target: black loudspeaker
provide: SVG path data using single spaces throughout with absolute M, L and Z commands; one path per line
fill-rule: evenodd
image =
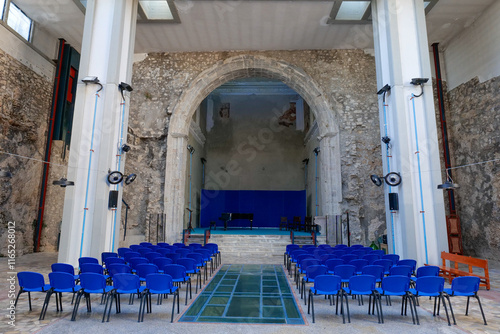
M 395 211 L 399 210 L 398 197 L 398 193 L 389 193 L 389 207 L 391 211 Z
M 118 200 L 118 191 L 116 190 L 111 190 L 109 193 L 108 209 L 109 208 L 117 208 Z

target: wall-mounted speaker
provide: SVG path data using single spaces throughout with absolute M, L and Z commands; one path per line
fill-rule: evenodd
M 395 211 L 399 210 L 398 197 L 398 193 L 389 193 L 389 207 L 391 211 Z
M 117 208 L 118 202 L 118 191 L 116 190 L 111 190 L 109 193 L 108 208 Z

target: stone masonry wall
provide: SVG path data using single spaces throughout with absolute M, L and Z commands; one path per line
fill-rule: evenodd
M 181 94 L 201 72 L 228 58 L 245 54 L 262 56 L 286 62 L 301 68 L 316 81 L 328 98 L 338 114 L 342 152 L 343 210 L 350 210 L 351 242 L 367 244 L 385 232 L 384 202 L 381 188 L 374 186 L 369 179 L 370 174 L 382 174 L 379 122 L 378 117 L 376 77 L 374 57 L 365 53 L 361 50 L 306 50 L 299 51 L 222 52 L 192 53 L 161 53 L 149 54 L 144 60 L 134 63 L 132 84 L 134 91 L 131 95 L 131 101 L 128 136 L 132 149 L 127 155 L 126 172 L 136 172 L 139 176 L 134 184 L 125 188 L 124 197 L 132 207 L 129 213 L 128 234 L 133 235 L 144 234 L 145 217 L 151 212 L 162 212 L 165 167 L 166 141 L 169 119 L 169 115 Z M 286 76 L 286 67 L 282 72 Z
M 447 117 L 452 167 L 474 164 L 500 158 L 500 76 L 482 83 L 476 78 L 455 88 L 448 93 L 450 107 L 447 111 Z M 455 192 L 457 206 L 457 212 L 461 220 L 464 254 L 475 257 L 498 260 L 500 256 L 500 161 L 453 169 L 453 180 L 461 186 Z
M 5 256 L 7 252 L 7 223 L 14 220 L 16 226 L 16 255 L 33 252 L 34 226 L 37 218 L 42 169 L 42 161 L 44 154 L 48 117 L 50 110 L 53 84 L 13 58 L 0 50 L 0 169 L 12 171 L 12 178 L 0 178 L 0 256 Z

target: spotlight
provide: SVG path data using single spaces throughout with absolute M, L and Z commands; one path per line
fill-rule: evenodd
M 86 84 L 98 84 L 100 87 L 98 91 L 97 92 L 101 91 L 103 88 L 102 84 L 100 82 L 97 76 L 87 76 L 82 79 L 82 81 Z
M 122 91 L 124 90 L 129 92 L 133 91 L 133 88 L 128 84 L 124 82 L 121 82 L 118 87 Z
M 382 142 L 386 144 L 389 144 L 391 140 L 390 137 L 386 136 L 385 136 L 381 138 Z
M 187 148 L 191 155 L 192 154 L 196 151 L 195 150 L 194 147 L 190 145 L 187 145 Z
M 206 164 L 207 160 L 204 158 L 202 158 L 200 159 L 202 164 Z
M 125 184 L 129 185 L 130 184 L 136 179 L 137 175 L 133 173 L 129 175 L 128 175 L 125 180 Z
M 307 158 L 303 160 L 302 159 L 302 163 L 305 163 L 303 164 L 308 165 L 309 161 L 309 159 Z
M 9 171 L 5 171 L 0 169 L 0 177 L 10 178 L 12 177 L 12 173 Z
M 450 176 L 448 170 L 446 170 L 447 179 L 446 180 L 444 183 L 437 186 L 438 189 L 448 190 L 452 190 L 460 187 L 459 186 L 459 185 L 455 183 L 453 183 L 453 181 Z
M 380 89 L 377 93 L 377 95 L 382 95 L 380 94 L 387 93 L 389 90 L 390 92 L 391 87 L 387 84 L 385 86 Z
M 126 153 L 130 151 L 131 147 L 129 145 L 125 144 L 123 144 L 121 148 L 121 151 Z
M 53 181 L 53 185 L 59 185 L 60 187 L 73 186 L 74 184 L 74 182 L 73 181 L 69 181 L 65 178 L 64 177 L 59 180 L 57 180 Z
M 380 177 L 376 175 L 371 175 L 370 178 L 373 183 L 377 186 L 381 186 L 382 185 L 382 181 Z
M 108 182 L 111 184 L 117 184 L 123 181 L 123 174 L 119 171 L 110 171 L 107 177 Z
M 388 173 L 385 177 L 385 181 L 388 185 L 392 186 L 396 186 L 400 184 L 402 180 L 400 174 L 395 172 L 390 172 L 392 173 Z
M 320 147 L 316 147 L 313 151 L 315 155 L 318 155 L 320 152 Z
M 413 85 L 421 85 L 427 82 L 428 82 L 429 79 L 427 78 L 412 78 L 410 83 Z

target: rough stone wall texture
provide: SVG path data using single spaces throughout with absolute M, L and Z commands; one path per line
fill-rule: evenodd
M 382 174 L 379 122 L 378 117 L 376 77 L 374 57 L 365 53 L 361 50 L 307 50 L 301 51 L 218 52 L 180 53 L 161 53 L 149 54 L 145 59 L 134 64 L 132 84 L 134 89 L 131 99 L 128 140 L 133 148 L 127 155 L 127 171 L 138 173 L 138 178 L 134 186 L 125 187 L 124 197 L 132 206 L 129 216 L 130 235 L 145 233 L 141 225 L 148 213 L 162 211 L 165 167 L 166 142 L 169 120 L 169 113 L 175 105 L 181 94 L 201 72 L 228 58 L 245 54 L 262 56 L 287 62 L 302 69 L 316 81 L 330 101 L 338 115 L 341 142 L 343 199 L 342 208 L 350 212 L 352 242 L 367 243 L 385 231 L 384 204 L 381 188 L 375 187 L 369 179 L 369 175 L 375 173 Z M 286 67 L 282 72 L 286 76 Z
M 500 158 L 500 76 L 482 83 L 476 78 L 455 88 L 448 93 L 451 108 L 447 111 L 448 128 L 450 137 L 450 147 L 452 159 L 452 166 L 460 166 L 482 162 Z M 453 180 L 461 186 L 455 191 L 458 211 L 461 221 L 463 240 L 464 254 L 471 256 L 497 260 L 500 256 L 500 163 L 496 161 L 461 168 L 453 169 Z
M 7 240 L 6 227 L 9 221 L 16 221 L 16 255 L 33 252 L 33 233 L 38 211 L 38 204 L 43 164 L 39 161 L 43 159 L 53 83 L 40 76 L 24 65 L 0 50 L 0 168 L 11 170 L 13 178 L 0 178 L 0 255 L 5 255 L 7 251 Z M 29 159 L 17 156 L 29 157 Z M 5 152 L 17 155 L 10 155 Z

